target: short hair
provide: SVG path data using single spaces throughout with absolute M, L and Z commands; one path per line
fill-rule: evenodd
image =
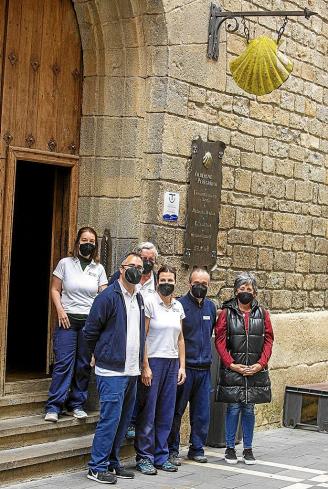
M 95 247 L 93 251 L 91 253 L 91 259 L 95 261 L 95 262 L 99 262 L 99 258 L 98 253 L 99 249 L 98 238 L 96 231 L 92 228 L 87 226 L 80 228 L 75 239 L 73 250 L 72 254 L 75 258 L 79 256 L 79 251 L 80 239 L 82 235 L 84 232 L 88 232 L 94 235 L 95 239 Z
M 159 281 L 160 274 L 163 273 L 171 273 L 174 275 L 174 279 L 176 282 L 176 268 L 168 265 L 164 264 L 159 269 L 157 273 L 157 281 Z
M 140 242 L 136 247 L 135 251 L 140 254 L 143 249 L 149 250 L 153 250 L 155 255 L 155 257 L 156 261 L 158 257 L 158 253 L 157 249 L 153 243 L 149 242 Z
M 192 275 L 195 273 L 206 273 L 209 277 L 210 280 L 210 275 L 206 268 L 200 267 L 194 267 L 190 273 L 189 276 L 189 283 L 191 283 Z
M 139 253 L 132 251 L 133 252 L 128 252 L 123 258 L 121 261 L 121 266 L 122 264 L 128 257 L 133 256 L 137 257 L 142 260 L 142 259 Z
M 234 293 L 236 293 L 239 288 L 243 285 L 247 284 L 251 284 L 253 288 L 255 293 L 257 293 L 258 288 L 256 279 L 254 274 L 253 274 L 249 272 L 240 272 L 236 277 L 234 283 Z

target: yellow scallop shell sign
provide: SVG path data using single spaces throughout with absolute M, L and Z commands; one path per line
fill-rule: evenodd
M 245 51 L 237 58 L 230 62 L 230 67 L 233 78 L 237 85 L 245 91 L 257 95 L 262 95 L 270 93 L 279 87 L 286 81 L 293 69 L 293 64 L 283 53 L 279 52 L 277 42 L 265 36 L 260 37 L 252 40 L 248 43 Z

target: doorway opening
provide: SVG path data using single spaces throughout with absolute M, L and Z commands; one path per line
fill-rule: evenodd
M 62 216 L 63 199 L 58 199 L 58 186 L 63 187 L 63 183 L 69 178 L 69 168 L 18 160 L 16 168 L 10 269 L 7 338 L 6 381 L 13 381 L 37 378 L 46 376 L 49 362 L 48 353 L 50 309 L 51 308 L 49 294 L 54 254 L 54 247 L 61 245 L 61 235 L 54 236 L 58 213 Z

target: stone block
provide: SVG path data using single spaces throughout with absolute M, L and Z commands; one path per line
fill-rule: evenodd
M 285 284 L 286 288 L 294 290 L 301 290 L 303 287 L 303 280 L 304 278 L 302 274 L 298 274 L 294 273 L 291 274 L 287 273 L 286 275 L 286 279 Z
M 219 125 L 226 128 L 231 130 L 236 129 L 238 128 L 239 124 L 239 119 L 237 115 L 231 113 L 227 113 L 219 111 L 218 120 Z
M 240 166 L 241 154 L 239 149 L 233 148 L 230 146 L 228 146 L 225 151 L 224 158 L 223 160 L 225 164 L 236 167 Z
M 233 96 L 233 105 L 232 109 L 234 113 L 238 114 L 238 115 L 247 117 L 249 116 L 249 112 L 250 102 L 248 98 L 244 97 Z M 251 123 L 247 118 L 248 124 L 250 127 L 253 123 L 253 120 Z M 260 134 L 257 135 L 262 135 L 262 131 L 260 127 L 259 129 L 260 133 Z M 255 126 L 259 127 L 258 123 L 254 122 Z
M 304 181 L 297 181 L 295 185 L 295 199 L 299 201 L 308 202 L 312 201 L 313 195 L 313 184 L 312 182 Z
M 130 117 L 144 117 L 145 111 L 145 106 L 143 101 L 148 98 L 145 97 L 146 91 L 146 87 L 144 78 L 139 77 L 128 77 L 125 82 L 124 99 L 124 115 Z M 150 102 L 154 100 L 154 97 L 149 94 L 149 98 Z
M 220 141 L 224 142 L 227 146 L 230 144 L 231 133 L 232 132 L 227 129 L 220 127 L 216 125 L 217 126 L 209 126 L 208 140 L 211 141 Z
M 241 165 L 242 167 L 256 170 L 261 170 L 262 166 L 262 156 L 258 154 L 254 153 L 248 153 L 242 152 L 241 155 Z
M 311 233 L 316 236 L 319 236 L 328 237 L 328 223 L 327 219 L 321 218 L 312 218 L 312 228 Z
M 167 103 L 166 110 L 173 114 L 181 115 L 186 117 L 188 110 L 188 103 L 189 85 L 183 82 L 170 78 L 169 77 L 167 92 Z
M 309 294 L 308 304 L 310 307 L 317 308 L 323 308 L 325 303 L 325 292 L 323 291 L 310 291 Z
M 260 153 L 264 155 L 267 155 L 269 150 L 269 142 L 267 138 L 256 138 L 255 141 L 255 151 L 256 153 Z
M 321 254 L 328 255 L 328 239 L 324 238 L 316 238 L 315 241 L 315 253 L 317 254 Z
M 284 197 L 285 193 L 285 183 L 284 179 L 280 177 L 264 175 L 260 173 L 253 173 L 252 180 L 252 184 L 251 188 L 253 194 L 258 195 L 271 196 L 280 199 Z
M 246 192 L 250 192 L 251 184 L 252 173 L 249 171 L 240 169 L 236 169 L 235 172 L 235 187 L 234 187 L 237 191 Z
M 310 269 L 311 255 L 308 253 L 306 253 L 301 252 L 296 254 L 296 261 L 295 270 L 296 272 L 305 273 L 309 273 Z
M 290 252 L 286 252 L 278 250 L 274 252 L 274 269 L 278 271 L 295 271 L 296 257 L 295 253 Z
M 327 260 L 328 260 L 327 256 L 321 255 L 311 255 L 310 268 L 310 272 L 319 273 L 323 273 L 325 274 L 327 270 Z
M 143 16 L 143 27 L 145 43 L 149 46 L 162 46 L 168 43 L 168 37 L 167 26 L 164 14 L 160 12 L 160 14 L 147 15 Z
M 289 145 L 280 141 L 275 140 L 271 139 L 269 142 L 269 155 L 277 158 L 288 159 Z
M 233 168 L 226 166 L 225 165 L 222 169 L 222 189 L 228 189 L 230 190 L 234 188 L 234 172 Z
M 164 133 L 162 137 L 163 143 L 163 148 L 164 152 L 176 155 L 190 157 L 191 153 L 191 144 L 193 139 L 197 139 L 200 135 L 204 141 L 207 139 L 207 124 L 194 121 L 187 120 L 183 118 L 167 114 L 165 118 Z
M 227 235 L 227 239 L 228 243 L 235 244 L 240 244 L 251 245 L 252 243 L 252 234 L 254 234 L 250 231 L 233 229 L 229 231 Z
M 272 230 L 273 222 L 273 216 L 272 212 L 264 211 L 262 211 L 260 217 L 260 229 L 268 230 Z
M 263 132 L 261 123 L 254 121 L 250 122 L 248 118 L 240 118 L 239 130 L 244 133 L 252 135 L 252 136 L 261 137 Z
M 122 146 L 122 152 L 123 156 L 127 158 L 131 157 L 132 158 L 141 157 L 144 147 L 143 141 L 144 131 L 144 120 L 140 118 L 134 117 L 126 117 L 122 119 L 123 124 L 121 140 Z
M 162 146 L 163 144 L 163 138 L 165 119 L 165 113 L 151 113 L 146 116 L 145 120 L 146 134 L 144 149 L 146 152 L 153 153 L 161 153 L 163 150 Z
M 167 12 L 166 17 L 166 21 L 168 33 L 168 41 L 169 45 L 186 44 L 188 45 L 193 44 L 201 44 L 203 45 L 207 43 L 207 30 L 195 28 L 195 21 L 199 25 L 207 25 L 209 12 L 208 5 L 201 0 L 196 0 L 196 1 Z M 191 20 L 186 22 L 186 19 L 190 19 Z
M 246 270 L 252 269 L 252 270 L 256 268 L 257 256 L 257 249 L 251 246 L 247 246 L 235 245 L 233 248 L 233 261 L 234 267 Z
M 219 229 L 230 229 L 234 227 L 235 225 L 235 220 L 236 210 L 234 207 L 225 205 L 221 205 L 220 209 L 219 218 Z
M 289 126 L 290 113 L 288 111 L 284 110 L 279 107 L 275 107 L 274 110 L 273 122 L 282 126 Z
M 168 60 L 169 50 L 167 46 L 151 46 L 153 45 L 147 47 L 146 52 L 146 68 L 148 76 L 162 76 L 164 77 L 168 75 Z M 137 57 L 139 57 L 139 53 L 134 49 L 131 48 L 126 50 L 126 65 L 128 70 L 128 74 L 139 73 L 141 71 L 140 66 L 141 60 Z M 143 66 L 141 63 L 141 67 Z
M 318 202 L 319 204 L 328 205 L 328 189 L 327 185 L 319 185 Z
M 231 142 L 232 146 L 239 148 L 243 149 L 242 150 L 251 152 L 254 151 L 254 137 L 240 133 L 234 133 L 231 138 Z M 254 156 L 256 155 L 251 155 Z
M 94 157 L 81 157 L 79 164 L 79 197 L 91 197 L 93 194 L 92 189 L 93 191 L 93 183 L 94 161 Z
M 272 293 L 272 310 L 279 310 L 283 311 L 288 310 L 292 308 L 292 302 L 293 294 L 291 291 L 283 290 L 273 290 Z
M 218 110 L 226 112 L 231 112 L 232 110 L 233 101 L 233 97 L 220 92 L 208 90 L 206 96 L 206 103 L 211 107 Z M 197 100 L 195 100 L 195 102 L 204 103 Z M 197 87 L 191 87 L 191 91 L 192 89 Z M 199 88 L 198 88 L 198 90 L 204 90 Z
M 121 155 L 122 133 L 122 119 L 118 117 L 98 117 L 96 123 L 97 121 L 96 132 L 96 152 L 97 156 L 110 157 L 117 157 Z
M 189 100 L 196 103 L 203 105 L 205 104 L 206 100 L 206 89 L 204 88 L 199 87 L 191 85 L 190 87 L 189 96 Z M 218 97 L 221 95 L 214 92 L 210 92 L 211 94 L 214 93 L 214 97 Z M 213 105 L 210 102 L 209 105 Z M 217 108 L 219 107 L 215 107 L 213 108 Z
M 265 104 L 259 104 L 258 102 L 254 101 L 250 101 L 250 117 L 258 120 L 266 122 L 271 123 L 273 122 L 274 114 L 274 110 L 272 106 Z
M 201 121 L 205 121 L 210 124 L 216 124 L 218 120 L 218 115 L 217 110 L 210 107 L 204 106 L 199 106 L 199 105 L 192 102 L 188 102 L 188 108 L 187 112 L 189 120 L 190 119 L 195 119 Z
M 95 155 L 96 135 L 96 121 L 95 117 L 89 116 L 88 117 L 84 116 L 81 120 L 81 124 L 80 147 L 80 156 L 91 156 Z
M 273 268 L 273 251 L 265 248 L 260 248 L 258 251 L 258 257 L 257 268 L 261 270 L 266 270 L 271 271 Z
M 281 175 L 290 178 L 294 177 L 293 176 L 294 169 L 294 165 L 293 161 L 287 160 L 287 159 L 283 161 L 279 160 L 276 161 L 276 173 L 277 175 Z
M 244 208 L 237 208 L 236 211 L 236 228 L 250 229 L 254 230 L 258 228 L 259 222 L 260 212 L 258 209 Z

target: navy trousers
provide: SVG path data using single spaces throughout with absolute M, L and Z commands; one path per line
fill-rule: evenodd
M 176 455 L 179 453 L 180 433 L 181 420 L 189 401 L 190 404 L 190 422 L 191 428 L 190 439 L 190 443 L 188 455 L 191 456 L 204 455 L 204 451 L 203 446 L 205 445 L 208 433 L 210 417 L 210 402 L 211 382 L 210 369 L 203 370 L 186 368 L 186 380 L 184 384 L 178 387 L 177 394 L 174 418 L 170 435 L 168 440 L 169 452 Z
M 97 375 L 96 378 L 100 402 L 100 415 L 93 442 L 89 466 L 93 471 L 104 472 L 111 468 L 120 467 L 119 453 L 120 448 L 130 422 L 135 402 L 137 376 L 120 376 L 106 377 Z
M 138 400 L 138 407 L 139 409 L 136 421 L 136 428 L 135 447 L 138 461 L 142 458 L 148 458 L 154 465 L 161 465 L 168 460 L 169 453 L 167 440 L 171 429 L 174 413 L 178 375 L 179 365 L 179 359 L 153 358 L 149 358 L 149 364 L 153 376 L 151 386 L 147 387 L 143 384 L 140 385 Z
M 68 410 L 72 410 L 76 408 L 82 408 L 87 398 L 88 392 L 88 386 L 91 368 L 90 365 L 91 356 L 83 336 L 82 331 L 85 321 L 75 321 L 71 319 L 71 326 L 68 330 L 61 327 L 57 327 L 54 334 L 53 346 L 54 350 L 55 360 L 52 376 L 52 381 L 49 389 L 48 398 L 46 405 L 46 412 L 52 412 L 61 413 L 65 403 Z

